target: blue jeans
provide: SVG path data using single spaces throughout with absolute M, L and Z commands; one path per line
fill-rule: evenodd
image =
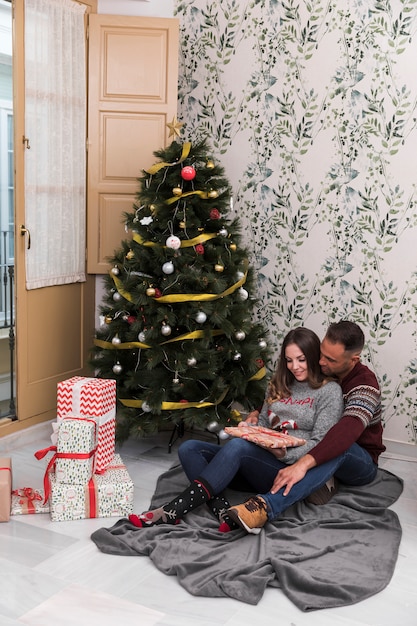
M 269 520 L 273 521 L 287 508 L 296 502 L 305 498 L 322 486 L 334 475 L 342 482 L 353 485 L 366 485 L 375 478 L 377 467 L 367 452 L 357 444 L 353 444 L 348 450 L 338 457 L 308 471 L 305 477 L 294 485 L 287 496 L 283 496 L 284 488 L 275 494 L 269 492 L 278 471 L 288 465 L 274 457 L 272 453 L 242 439 L 236 438 L 230 440 L 223 446 L 197 440 L 187 440 L 180 445 L 178 453 L 181 464 L 189 480 L 201 478 L 211 486 L 213 495 L 218 495 L 227 487 L 242 491 L 248 491 L 260 494 L 266 500 Z

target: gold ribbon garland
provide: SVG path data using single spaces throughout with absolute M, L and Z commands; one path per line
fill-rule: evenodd
M 181 410 L 189 408 L 197 408 L 197 409 L 210 407 L 219 405 L 225 398 L 228 392 L 228 387 L 215 402 L 162 402 L 160 406 L 161 410 Z M 144 401 L 131 399 L 120 399 L 120 402 L 125 406 L 129 408 L 141 408 Z M 258 372 L 249 379 L 249 381 L 262 379 L 266 374 L 266 368 L 262 367 Z
M 244 284 L 246 282 L 248 267 L 248 261 L 244 260 L 245 271 L 243 277 L 222 293 L 218 294 L 210 294 L 206 293 L 196 294 L 173 294 L 157 297 L 159 298 L 153 297 L 153 299 L 161 303 L 200 302 L 198 301 L 204 302 L 213 301 L 222 298 L 231 294 Z M 133 299 L 130 293 L 124 290 L 121 280 L 115 275 L 111 273 L 111 276 L 116 286 L 119 293 L 127 300 L 133 303 Z
M 217 237 L 217 233 L 211 233 L 209 234 L 203 234 L 196 237 L 192 239 L 181 240 L 181 248 L 190 247 L 203 243 L 215 237 Z M 165 245 L 150 241 L 146 241 L 137 233 L 135 233 L 132 238 L 135 242 L 146 247 L 152 247 L 169 248 Z
M 177 165 L 185 160 L 188 156 L 190 152 L 192 146 L 191 142 L 184 142 L 182 149 L 182 153 L 180 159 L 172 163 L 164 162 L 160 162 L 155 164 L 145 171 L 151 175 L 156 173 L 165 167 L 171 167 Z
M 203 199 L 207 199 L 210 197 L 207 192 L 206 192 L 199 190 L 193 190 L 195 191 L 191 191 L 179 194 L 172 197 L 166 200 L 165 203 L 169 205 L 183 198 L 188 197 L 193 195 L 197 195 Z
M 139 348 L 146 349 L 153 347 L 142 342 L 124 342 L 119 344 L 115 344 L 103 340 L 95 339 L 94 342 L 95 345 L 104 349 L 115 349 L 113 350 Z M 164 345 L 178 341 L 201 338 L 205 336 L 205 331 L 199 330 L 184 334 L 158 344 L 159 345 Z M 210 332 L 211 336 L 218 336 L 224 334 L 224 331 L 220 330 L 212 330 Z

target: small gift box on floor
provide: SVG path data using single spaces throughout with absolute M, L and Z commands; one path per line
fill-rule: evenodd
M 44 504 L 44 493 L 43 489 L 36 489 L 25 487 L 26 488 L 17 489 L 12 491 L 11 515 L 23 515 L 28 514 L 49 513 L 49 503 Z
M 82 519 L 101 517 L 126 517 L 133 511 L 134 485 L 120 456 L 116 454 L 112 463 L 103 474 L 94 474 L 88 483 L 83 485 L 75 484 L 58 483 L 52 472 L 50 476 L 51 483 L 50 512 L 52 521 L 70 521 Z
M 97 443 L 94 465 L 94 472 L 99 473 L 105 470 L 108 465 L 113 462 L 115 447 L 116 386 L 116 381 L 112 379 L 89 378 L 76 376 L 58 383 L 57 390 L 57 418 L 58 426 L 66 416 L 74 416 L 83 417 L 95 420 L 98 426 Z
M 6 522 L 10 520 L 11 502 L 11 495 L 12 477 L 11 462 L 11 458 L 0 458 L 0 522 Z

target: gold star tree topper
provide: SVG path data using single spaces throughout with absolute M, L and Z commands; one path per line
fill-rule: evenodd
M 180 130 L 184 123 L 178 122 L 176 116 L 174 116 L 171 123 L 167 123 L 166 125 L 169 129 L 170 130 L 169 135 L 169 137 L 173 136 L 175 137 L 176 136 L 180 137 Z

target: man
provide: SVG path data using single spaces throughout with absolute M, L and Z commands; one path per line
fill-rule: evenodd
M 320 364 L 323 373 L 338 380 L 341 386 L 344 398 L 344 411 L 341 418 L 315 447 L 297 461 L 278 472 L 270 492 L 255 496 L 244 503 L 228 509 L 229 516 L 249 533 L 257 534 L 268 520 L 273 521 L 288 507 L 299 500 L 306 499 L 314 504 L 325 504 L 337 490 L 337 480 L 349 485 L 366 485 L 376 477 L 378 457 L 385 449 L 382 440 L 381 406 L 379 385 L 373 372 L 359 360 L 364 344 L 364 335 L 359 326 L 351 321 L 341 321 L 330 325 L 322 342 Z

